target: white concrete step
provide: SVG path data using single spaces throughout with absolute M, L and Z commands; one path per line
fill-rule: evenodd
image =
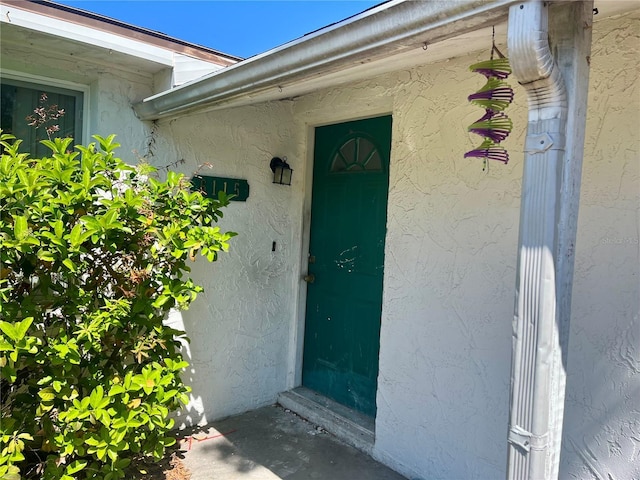
M 375 437 L 374 433 L 375 425 L 375 420 L 338 403 L 304 387 L 298 388 L 279 394 L 278 403 L 283 407 L 290 410 L 305 419 L 321 427 L 345 443 L 371 455 L 373 449 Z

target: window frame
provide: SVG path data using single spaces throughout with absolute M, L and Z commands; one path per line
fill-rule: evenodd
M 376 141 L 371 135 L 356 131 L 344 136 L 339 145 L 332 154 L 332 160 L 329 166 L 328 175 L 341 175 L 357 173 L 361 175 L 373 175 L 386 172 L 385 166 L 380 154 L 380 150 Z M 379 169 L 366 169 L 368 168 L 352 169 L 346 168 L 342 170 L 334 170 L 333 168 L 335 164 L 337 155 L 340 153 L 342 149 L 349 141 L 363 139 L 367 141 L 373 148 L 372 152 L 376 152 L 380 159 L 381 164 Z M 353 162 L 348 165 L 360 165 L 360 162 Z M 342 155 L 341 155 L 344 161 L 346 158 Z
M 89 99 L 90 93 L 90 89 L 89 85 L 28 73 L 10 70 L 0 69 L 0 81 L 16 82 L 21 86 L 28 88 L 32 88 L 36 90 L 40 88 L 46 89 L 48 88 L 61 89 L 63 94 L 70 94 L 77 93 L 82 94 L 82 111 L 80 138 L 74 140 L 75 144 L 84 144 L 89 131 L 90 107 L 90 103 Z

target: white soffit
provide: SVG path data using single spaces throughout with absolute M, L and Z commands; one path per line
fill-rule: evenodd
M 14 6 L 0 4 L 0 20 L 3 30 L 10 25 L 20 27 L 76 42 L 143 59 L 151 62 L 169 67 L 173 66 L 173 54 L 171 50 L 164 49 L 133 39 L 113 34 L 78 24 L 23 10 Z

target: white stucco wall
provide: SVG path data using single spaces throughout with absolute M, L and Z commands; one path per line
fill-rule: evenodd
M 515 150 L 523 131 L 516 132 L 508 144 L 515 152 L 509 166 L 491 165 L 488 173 L 482 171 L 481 161 L 463 159 L 463 154 L 481 141 L 466 134 L 466 126 L 484 113 L 466 102 L 466 96 L 484 85 L 483 77 L 469 73 L 468 68 L 476 56 L 383 76 L 348 88 L 323 92 L 296 102 L 296 121 L 309 120 L 313 124 L 393 111 L 393 122 L 378 395 L 377 406 L 375 456 L 411 478 L 495 478 L 504 474 L 510 360 L 520 184 L 522 157 Z M 523 99 L 510 110 L 514 120 L 524 119 Z
M 516 88 L 516 103 L 508 110 L 516 126 L 507 144 L 513 158 L 508 166 L 494 165 L 485 176 L 473 162 L 460 158 L 470 145 L 461 140 L 464 127 L 479 115 L 469 113 L 462 99 L 480 84 L 464 71 L 471 58 L 411 72 L 417 83 L 394 88 L 394 135 L 391 173 L 375 455 L 412 478 L 502 478 L 505 470 L 511 328 L 522 157 L 521 150 L 525 123 L 523 90 Z M 640 416 L 637 402 L 640 394 L 639 245 L 640 93 L 638 89 L 639 30 L 638 14 L 597 23 L 594 28 L 593 70 L 578 235 L 569 360 L 565 428 L 561 478 L 640 478 Z
M 217 263 L 195 262 L 192 276 L 206 288 L 190 310 L 172 318 L 188 330 L 191 367 L 184 377 L 193 387 L 190 405 L 179 415 L 180 425 L 199 424 L 275 402 L 278 393 L 298 385 L 304 292 L 305 249 L 309 223 L 313 126 L 390 113 L 393 123 L 375 456 L 412 479 L 502 478 L 505 471 L 511 341 L 523 143 L 526 124 L 525 92 L 516 86 L 516 101 L 508 111 L 516 126 L 506 145 L 512 157 L 509 165 L 492 164 L 486 173 L 479 161 L 462 156 L 481 141 L 465 131 L 483 112 L 467 103 L 465 97 L 483 84 L 483 77 L 468 72 L 468 66 L 486 53 L 384 75 L 371 80 L 290 100 L 190 116 L 153 125 L 137 121 L 130 104 L 154 93 L 160 73 L 133 71 L 19 45 L 2 45 L 2 71 L 18 72 L 34 82 L 44 77 L 85 86 L 88 90 L 87 135 L 117 133 L 122 158 L 133 161 L 145 154 L 158 166 L 174 165 L 188 175 L 207 162 L 212 175 L 248 179 L 250 197 L 227 208 L 220 226 L 239 233 Z M 594 24 L 590 99 L 576 256 L 561 474 L 562 479 L 607 479 L 640 478 L 640 171 L 640 15 L 636 13 Z M 294 171 L 292 187 L 272 185 L 268 164 L 272 156 L 287 156 Z
M 481 86 L 483 77 L 469 73 L 466 67 L 485 53 L 374 78 L 369 81 L 280 102 L 207 113 L 161 122 L 156 127 L 137 121 L 129 105 L 154 92 L 154 76 L 52 55 L 2 47 L 2 69 L 74 82 L 89 87 L 88 133 L 118 134 L 122 158 L 133 160 L 151 149 L 156 166 L 185 161 L 177 167 L 189 175 L 204 163 L 211 163 L 210 175 L 248 179 L 251 188 L 248 202 L 234 202 L 226 211 L 221 227 L 240 232 L 218 263 L 195 262 L 192 276 L 206 288 L 190 310 L 173 319 L 183 324 L 192 340 L 189 350 L 192 365 L 185 378 L 193 387 L 192 402 L 179 417 L 183 425 L 201 423 L 274 402 L 279 392 L 297 385 L 303 305 L 299 304 L 308 224 L 313 126 L 392 112 L 393 124 L 375 456 L 408 476 L 418 478 L 501 478 L 505 472 L 511 339 L 523 139 L 526 119 L 524 91 L 516 87 L 516 103 L 508 110 L 516 126 L 506 145 L 511 153 L 510 165 L 491 164 L 487 173 L 477 160 L 462 158 L 465 151 L 480 143 L 478 137 L 466 134 L 466 127 L 483 113 L 466 103 L 466 96 Z M 590 102 L 577 248 L 561 478 L 640 478 L 640 419 L 639 226 L 640 158 L 639 23 L 637 14 L 595 23 Z M 287 156 L 294 170 L 292 187 L 272 185 L 268 165 L 272 156 Z
M 640 478 L 640 243 L 640 14 L 635 14 L 619 20 L 605 20 L 595 25 L 591 63 L 592 67 L 582 189 L 574 282 L 563 445 L 560 478 L 587 480 Z
M 392 112 L 393 124 L 375 456 L 411 478 L 501 478 L 505 471 L 511 341 L 523 143 L 526 124 L 526 101 L 523 90 L 516 86 L 516 101 L 508 111 L 516 126 L 506 145 L 511 153 L 510 165 L 491 164 L 487 173 L 477 160 L 463 159 L 463 152 L 480 143 L 479 138 L 466 133 L 466 127 L 483 113 L 466 103 L 466 96 L 484 84 L 481 76 L 468 73 L 467 66 L 486 53 L 378 77 L 372 80 L 287 101 L 197 115 L 159 124 L 156 163 L 162 165 L 184 158 L 182 169 L 189 174 L 201 163 L 212 162 L 212 175 L 248 178 L 252 190 L 248 202 L 232 204 L 222 225 L 241 233 L 217 265 L 197 264 L 194 273 L 208 291 L 183 318 L 191 338 L 193 401 L 184 414 L 184 423 L 201 423 L 275 401 L 277 392 L 295 386 L 301 323 L 299 296 L 308 223 L 313 126 Z M 576 260 L 562 478 L 631 478 L 637 476 L 639 424 L 637 400 L 640 390 L 638 348 L 638 192 L 639 126 L 637 14 L 600 22 L 594 27 L 593 71 Z M 294 184 L 289 188 L 270 184 L 268 162 L 272 155 L 287 155 L 294 169 Z
M 482 142 L 478 136 L 469 141 L 465 128 L 484 113 L 466 103 L 466 96 L 485 84 L 482 76 L 468 73 L 467 67 L 476 60 L 475 56 L 412 72 L 412 80 L 397 90 L 394 107 L 394 132 L 388 217 L 376 435 L 376 455 L 413 478 L 497 478 L 503 475 L 508 415 L 508 396 L 515 275 L 515 256 L 518 237 L 518 215 L 522 156 L 518 152 L 525 125 L 522 91 L 508 113 L 517 126 L 505 146 L 511 151 L 510 165 L 490 164 L 488 172 L 483 172 L 481 161 L 462 158 L 465 152 Z
M 223 229 L 236 231 L 239 235 L 231 240 L 231 252 L 221 254 L 218 263 L 195 262 L 193 272 L 194 277 L 206 289 L 188 311 L 182 313 L 182 322 L 190 338 L 191 367 L 184 379 L 192 386 L 191 403 L 179 417 L 179 424 L 198 424 L 275 402 L 277 393 L 287 389 L 290 338 L 295 309 L 294 303 L 300 245 L 301 179 L 298 166 L 302 163 L 298 139 L 293 131 L 289 102 L 204 114 L 161 123 L 158 129 L 155 164 L 162 166 L 184 159 L 177 169 L 191 176 L 203 163 L 211 166 L 200 170 L 204 175 L 248 179 L 250 193 L 246 202 L 232 202 L 220 224 Z M 273 185 L 269 163 L 273 156 L 287 156 L 294 171 L 292 187 Z
M 217 263 L 195 262 L 192 276 L 206 288 L 192 309 L 173 319 L 184 325 L 192 341 L 189 350 L 192 365 L 185 378 L 193 386 L 192 403 L 178 416 L 182 425 L 199 424 L 274 402 L 279 392 L 297 385 L 303 305 L 299 304 L 309 213 L 313 126 L 392 112 L 393 124 L 375 456 L 411 478 L 497 478 L 504 477 L 519 201 L 526 108 L 523 90 L 516 87 L 516 101 L 508 111 L 516 126 L 506 145 L 512 155 L 510 165 L 491 164 L 485 173 L 479 161 L 462 159 L 463 153 L 480 142 L 465 127 L 483 113 L 466 103 L 466 96 L 484 83 L 466 68 L 482 54 L 386 75 L 360 83 L 291 100 L 167 120 L 154 127 L 137 121 L 129 105 L 155 91 L 153 76 L 34 52 L 27 54 L 3 48 L 2 68 L 89 86 L 88 133 L 118 134 L 122 157 L 133 160 L 151 149 L 156 166 L 175 164 L 188 175 L 207 162 L 213 175 L 248 179 L 251 188 L 248 202 L 234 202 L 226 211 L 221 227 L 240 232 Z M 640 41 L 638 14 L 595 23 L 590 102 L 577 246 L 561 479 L 639 478 L 640 472 L 640 415 L 639 224 L 640 102 L 638 52 Z M 287 156 L 294 170 L 292 187 L 272 185 L 268 165 L 271 156 Z

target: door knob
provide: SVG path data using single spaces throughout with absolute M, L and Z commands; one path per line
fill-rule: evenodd
M 308 274 L 303 277 L 303 280 L 308 283 L 314 283 L 315 279 L 315 276 L 312 274 Z

